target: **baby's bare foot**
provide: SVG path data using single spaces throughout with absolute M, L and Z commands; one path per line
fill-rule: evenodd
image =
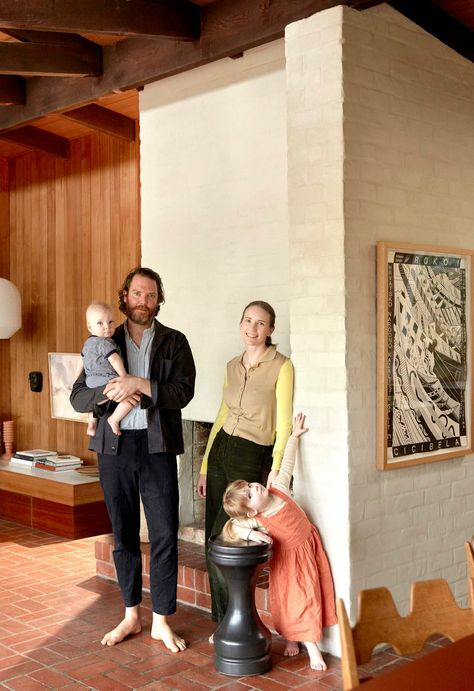
M 310 659 L 310 666 L 312 670 L 319 671 L 325 671 L 327 668 L 326 664 L 323 659 L 320 651 L 316 642 L 308 642 L 304 641 L 308 651 Z
M 294 641 L 286 640 L 286 644 L 285 646 L 284 653 L 283 651 L 284 656 L 294 656 L 298 655 L 300 651 L 299 649 L 299 645 L 297 641 Z
M 103 645 L 112 646 L 119 643 L 124 640 L 127 636 L 140 633 L 141 631 L 141 623 L 139 619 L 128 618 L 126 616 L 119 625 L 112 630 L 105 634 L 101 642 Z
M 88 423 L 86 433 L 89 436 L 94 437 L 96 433 L 96 423 L 94 422 L 92 423 Z
M 114 418 L 109 417 L 107 421 L 111 427 L 114 433 L 115 434 L 119 436 L 121 435 L 120 427 L 118 422 L 113 419 Z

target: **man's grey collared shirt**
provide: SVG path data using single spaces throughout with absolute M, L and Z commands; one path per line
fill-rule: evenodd
M 151 351 L 155 330 L 154 321 L 151 326 L 143 332 L 142 340 L 138 347 L 129 334 L 126 321 L 125 324 L 125 337 L 127 353 L 128 367 L 128 373 L 131 375 L 149 379 L 150 375 L 150 361 Z M 142 409 L 138 403 L 123 419 L 120 424 L 120 429 L 147 429 L 147 409 Z

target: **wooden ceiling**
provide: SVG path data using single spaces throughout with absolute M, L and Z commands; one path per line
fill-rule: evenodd
M 0 156 L 13 157 L 29 149 L 38 149 L 63 158 L 68 158 L 69 142 L 95 128 L 129 140 L 134 140 L 138 115 L 137 89 L 146 84 L 224 57 L 236 57 L 251 48 L 283 36 L 287 24 L 337 5 L 344 5 L 361 11 L 381 3 L 380 0 L 7 0 L 0 0 Z M 470 60 L 474 60 L 474 0 L 393 0 L 389 4 Z

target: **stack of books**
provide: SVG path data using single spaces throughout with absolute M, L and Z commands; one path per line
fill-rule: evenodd
M 47 458 L 54 458 L 58 456 L 57 452 L 40 449 L 31 449 L 33 450 L 18 451 L 11 457 L 10 462 L 14 464 L 22 465 L 30 468 L 35 467 L 36 462 L 40 462 Z
M 47 456 L 35 462 L 35 467 L 45 470 L 58 472 L 59 471 L 63 471 L 74 470 L 78 468 L 82 465 L 82 461 L 79 457 L 66 454 L 63 455 Z

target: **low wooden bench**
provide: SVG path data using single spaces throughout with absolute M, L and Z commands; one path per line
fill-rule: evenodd
M 0 517 L 67 538 L 74 539 L 110 533 L 111 527 L 98 478 L 82 475 L 74 471 L 52 472 L 35 468 L 24 467 L 5 461 L 0 461 Z

